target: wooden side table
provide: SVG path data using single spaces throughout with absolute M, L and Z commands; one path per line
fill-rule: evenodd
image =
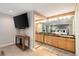
M 16 39 L 15 42 L 16 46 L 17 46 L 22 50 L 24 51 L 25 50 L 30 47 L 30 37 L 26 35 L 16 35 Z M 26 46 L 26 41 L 28 41 L 28 44 Z

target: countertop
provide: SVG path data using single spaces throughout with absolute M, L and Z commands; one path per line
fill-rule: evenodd
M 39 32 L 41 33 L 35 33 L 38 34 L 43 34 L 49 36 L 54 36 L 59 37 L 68 38 L 75 39 L 75 35 L 60 35 L 62 34 L 58 35 L 60 34 L 50 33 L 45 33 Z

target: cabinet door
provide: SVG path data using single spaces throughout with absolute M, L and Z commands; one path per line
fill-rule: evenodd
M 45 35 L 45 43 L 46 43 L 53 46 L 57 47 L 58 45 L 58 37 Z
M 58 37 L 52 36 L 52 45 L 56 47 L 58 47 Z
M 36 34 L 36 41 L 43 42 L 43 34 Z
M 66 45 L 66 49 L 72 52 L 75 52 L 75 40 L 73 39 L 69 39 L 69 38 L 65 41 L 67 42 Z
M 44 37 L 44 41 L 47 45 L 48 41 L 48 35 L 45 35 Z
M 38 34 L 35 35 L 35 39 L 37 42 L 38 36 Z
M 38 39 L 39 39 L 40 42 L 43 42 L 43 34 L 40 34 Z
M 60 37 L 58 40 L 58 47 L 64 49 L 66 48 L 66 38 L 64 38 Z
M 46 43 L 50 45 L 52 45 L 52 36 L 45 35 L 45 43 Z

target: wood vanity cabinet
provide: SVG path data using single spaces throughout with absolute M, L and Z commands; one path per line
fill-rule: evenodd
M 51 35 L 52 39 L 52 46 L 58 47 L 58 37 L 52 36 Z
M 36 42 L 38 38 L 38 34 L 36 33 L 35 38 Z
M 75 51 L 75 39 L 62 37 L 59 37 L 58 42 L 58 48 L 62 48 L 62 49 L 70 51 L 74 53 Z
M 60 37 L 58 39 L 58 47 L 64 49 L 66 49 L 66 38 Z
M 45 35 L 44 38 L 45 40 L 43 41 L 47 44 L 50 44 L 48 42 L 51 40 L 48 40 L 48 35 Z
M 52 37 L 52 36 L 45 35 L 45 43 L 51 45 L 52 45 L 52 40 L 53 42 Z
M 58 38 L 57 37 L 45 35 L 45 43 L 53 46 L 57 47 L 58 43 Z
M 60 37 L 52 36 L 45 35 L 45 43 L 59 48 L 73 52 L 75 52 L 75 40 L 71 38 Z
M 50 45 L 53 46 L 66 50 L 73 52 L 75 52 L 75 39 L 71 38 L 60 37 L 58 36 L 46 35 L 43 36 L 43 34 L 36 34 L 36 41 L 42 42 Z M 44 40 L 43 42 L 43 38 L 44 36 Z
M 72 52 L 75 52 L 75 40 L 71 38 L 67 38 L 66 41 L 66 50 L 68 50 Z
M 41 42 L 43 42 L 43 34 L 41 34 L 37 33 L 36 36 L 36 41 Z

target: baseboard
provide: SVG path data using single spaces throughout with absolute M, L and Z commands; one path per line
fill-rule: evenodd
M 11 43 L 8 43 L 0 45 L 0 49 L 2 47 L 4 47 L 15 44 L 14 42 L 9 42 Z

